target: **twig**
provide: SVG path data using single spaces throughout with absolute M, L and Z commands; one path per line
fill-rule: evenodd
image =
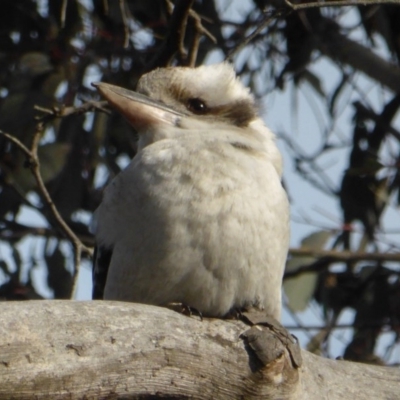
M 316 259 L 316 261 L 310 264 L 300 266 L 292 271 L 287 271 L 284 276 L 284 279 L 289 279 L 294 278 L 304 273 L 311 272 L 317 272 L 333 263 L 340 262 L 351 262 L 366 261 L 385 262 L 400 262 L 400 253 L 377 253 L 357 252 L 345 251 L 323 250 L 317 250 L 301 248 L 296 249 L 290 249 L 289 254 L 293 257 L 311 257 Z
M 213 43 L 217 43 L 216 39 L 202 24 L 202 19 L 195 11 L 191 9 L 189 15 L 194 21 L 195 28 L 195 32 L 192 45 L 190 49 L 190 52 L 188 65 L 194 68 L 196 61 L 197 57 L 200 43 L 201 36 L 203 35 L 208 37 Z
M 400 262 L 400 253 L 380 253 L 358 252 L 345 251 L 323 250 L 317 250 L 302 248 L 293 248 L 289 250 L 289 255 L 297 257 L 310 257 L 319 258 L 328 257 L 335 262 L 359 261 L 363 260 L 368 261 L 376 261 L 380 262 L 384 261 L 391 262 Z
M 194 0 L 186 1 L 180 1 L 175 4 L 170 0 L 165 0 L 167 10 L 171 17 L 168 35 L 163 45 L 157 55 L 152 61 L 149 69 L 162 65 L 168 65 L 177 51 L 181 62 L 187 60 L 186 64 L 190 66 L 195 66 L 200 42 L 201 35 L 208 37 L 213 43 L 217 43 L 216 39 L 202 24 L 202 17 L 191 8 Z M 188 16 L 194 20 L 195 30 L 194 38 L 190 50 L 189 59 L 188 57 L 188 53 L 184 45 L 184 41 L 187 28 L 187 24 Z M 167 55 L 169 60 L 166 63 L 164 60 Z
M 67 4 L 67 0 L 63 0 L 62 3 L 61 7 L 61 11 L 60 20 L 61 24 L 60 24 L 63 29 L 65 26 L 66 16 Z
M 191 6 L 192 8 L 193 1 L 191 1 L 189 8 L 187 8 L 189 4 L 183 5 L 185 4 L 179 5 L 174 6 L 171 0 L 166 0 L 168 7 L 171 12 L 172 20 L 174 17 L 174 12 L 178 6 L 182 10 L 177 10 L 180 16 L 179 21 L 177 33 L 178 35 L 177 50 L 180 56 L 181 60 L 187 59 L 187 50 L 185 49 L 184 40 L 186 32 L 188 15 L 190 14 Z
M 207 37 L 215 44 L 217 43 L 217 40 L 214 35 L 210 34 L 212 33 L 204 27 L 201 22 L 202 20 L 203 19 L 207 21 L 209 20 L 204 17 L 201 17 L 199 14 L 192 9 L 191 9 L 189 13 L 190 17 L 194 19 L 195 23 L 198 23 L 198 28 L 196 25 L 196 29 L 199 29 L 199 32 Z
M 169 65 L 172 59 L 178 51 L 182 59 L 186 59 L 187 54 L 183 44 L 186 31 L 187 18 L 188 18 L 194 0 L 178 0 L 175 5 L 171 17 L 167 35 L 161 47 L 154 58 L 150 61 L 148 68 L 150 70 L 157 67 Z
M 272 20 L 275 20 L 285 14 L 284 13 L 284 12 L 277 10 L 270 14 L 271 15 L 266 15 L 258 25 L 256 29 L 248 36 L 246 37 L 241 41 L 230 51 L 226 57 L 226 60 L 232 60 L 233 55 L 244 48 L 262 32 L 262 30 L 266 28 Z
M 12 220 L 3 219 L 0 220 L 0 240 L 19 240 L 27 235 L 38 236 L 42 237 L 51 238 L 64 239 L 66 235 L 61 235 L 60 232 L 52 228 L 37 227 L 27 226 L 19 223 Z M 78 234 L 80 240 L 90 246 L 94 245 L 93 241 L 93 237 L 83 234 Z
M 201 37 L 202 33 L 201 30 L 202 24 L 201 26 L 201 21 L 195 19 L 195 30 L 196 30 L 191 48 L 190 47 L 189 60 L 188 65 L 191 67 L 195 67 L 195 65 L 197 58 L 200 42 Z
M 58 211 L 47 190 L 43 181 L 40 171 L 40 161 L 38 155 L 39 142 L 43 132 L 45 123 L 54 119 L 66 117 L 75 114 L 80 114 L 97 109 L 109 113 L 104 107 L 108 102 L 88 101 L 78 107 L 56 107 L 49 109 L 38 106 L 33 107 L 45 114 L 36 118 L 37 122 L 36 131 L 32 140 L 31 148 L 29 149 L 21 142 L 16 138 L 0 130 L 0 134 L 6 137 L 19 147 L 25 154 L 28 160 L 29 166 L 36 181 L 38 186 L 39 192 L 46 205 L 50 210 L 52 215 L 61 231 L 71 242 L 74 250 L 74 268 L 70 298 L 74 298 L 76 292 L 80 266 L 81 256 L 83 252 L 91 256 L 93 251 L 82 243 L 82 242 L 64 220 Z
M 99 110 L 108 114 L 112 113 L 106 107 L 108 102 L 104 101 L 86 101 L 85 103 L 78 107 L 71 106 L 58 108 L 59 107 L 54 107 L 50 109 L 35 105 L 34 109 L 41 112 L 46 115 L 36 117 L 37 120 L 44 122 L 56 118 L 61 118 L 69 116 L 75 114 L 80 114 L 85 113 L 89 111 Z
M 317 163 L 316 160 L 323 154 L 327 147 L 326 143 L 322 144 L 321 147 L 312 154 L 308 155 L 305 154 L 299 145 L 283 132 L 278 132 L 277 137 L 285 141 L 289 148 L 294 153 L 295 167 L 297 172 L 306 180 L 322 192 L 330 196 L 337 196 L 338 194 L 331 179 Z M 310 168 L 308 169 L 304 168 L 304 164 Z
M 121 14 L 124 27 L 124 43 L 123 47 L 126 48 L 129 46 L 129 34 L 128 17 L 127 17 L 125 1 L 123 0 L 119 0 L 119 3 Z
M 285 0 L 285 2 L 290 8 L 294 10 L 298 10 L 312 8 L 334 7 L 341 6 L 364 6 L 384 4 L 396 4 L 400 5 L 400 0 L 368 0 L 364 1 L 354 0 L 342 0 L 314 2 L 297 4 L 294 4 L 288 0 Z
M 31 157 L 31 151 L 21 142 L 14 136 L 0 130 L 0 134 L 16 145 L 18 147 L 19 147 L 22 152 L 29 158 Z
M 30 169 L 36 181 L 38 188 L 38 190 L 45 204 L 50 211 L 58 226 L 64 234 L 72 243 L 74 250 L 74 262 L 73 283 L 71 293 L 71 298 L 73 298 L 76 291 L 77 281 L 79 273 L 81 256 L 82 252 L 92 255 L 92 250 L 85 246 L 70 228 L 59 213 L 45 185 L 40 172 L 40 161 L 38 157 L 38 149 L 40 139 L 44 130 L 44 122 L 42 120 L 37 123 L 36 130 L 33 136 L 32 143 L 30 149 L 23 144 L 19 139 L 14 136 L 0 130 L 0 134 L 16 145 L 25 155 Z M 56 112 L 54 116 L 47 114 L 44 118 L 48 119 L 60 116 Z
M 390 325 L 390 329 L 393 330 L 400 328 L 400 324 L 393 324 L 389 323 L 383 324 L 379 323 L 373 324 L 372 323 L 367 325 L 357 324 L 345 324 L 333 325 L 329 328 L 330 330 L 339 329 L 352 329 L 363 330 L 381 328 L 386 325 Z M 328 328 L 326 326 L 318 325 L 301 326 L 290 325 L 284 325 L 286 330 L 307 330 L 305 331 L 314 330 L 324 330 Z

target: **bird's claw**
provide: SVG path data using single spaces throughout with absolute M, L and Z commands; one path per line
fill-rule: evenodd
M 181 303 L 169 303 L 168 305 L 167 303 L 167 308 L 173 310 L 190 317 L 193 316 L 198 316 L 202 322 L 203 320 L 203 314 L 197 309 L 188 305 Z

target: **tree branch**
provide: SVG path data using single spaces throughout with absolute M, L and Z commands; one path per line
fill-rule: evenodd
M 288 0 L 285 0 L 286 5 L 288 5 L 291 9 L 296 10 L 300 10 L 314 8 L 332 7 L 357 6 L 366 6 L 384 4 L 395 4 L 400 5 L 400 0 L 366 0 L 362 1 L 358 0 L 345 0 L 313 2 L 296 4 L 293 3 Z
M 51 110 L 38 107 L 34 108 L 46 114 L 38 118 L 38 122 L 36 126 L 36 130 L 33 136 L 30 148 L 26 146 L 16 137 L 0 130 L 0 134 L 18 147 L 25 155 L 27 159 L 27 163 L 36 181 L 38 187 L 38 191 L 45 205 L 50 211 L 53 218 L 63 234 L 71 241 L 74 251 L 74 263 L 73 282 L 71 292 L 71 299 L 75 295 L 80 266 L 82 252 L 92 256 L 92 250 L 84 245 L 64 220 L 58 211 L 45 185 L 40 172 L 40 160 L 38 156 L 38 150 L 40 139 L 44 131 L 44 123 L 53 119 L 81 113 L 97 108 L 103 110 L 103 103 L 95 102 L 89 102 L 79 107 L 71 107 L 55 108 Z
M 161 47 L 157 52 L 155 57 L 153 58 L 148 67 L 149 70 L 159 67 L 169 65 L 174 55 L 175 55 L 178 51 L 181 57 L 186 58 L 187 54 L 184 48 L 184 39 L 186 32 L 187 19 L 194 0 L 178 0 L 174 6 L 169 25 L 168 33 Z
M 42 399 L 122 398 L 143 399 L 148 398 L 245 399 L 338 400 L 355 398 L 361 400 L 398 397 L 400 373 L 397 369 L 324 359 L 303 351 L 303 366 L 299 369 L 294 368 L 285 347 L 276 342 L 273 334 L 257 348 L 249 340 L 249 326 L 234 320 L 206 319 L 200 321 L 163 308 L 130 303 L 110 302 L 31 301 L 27 302 L 5 302 L 2 306 L 2 323 L 0 327 L 0 399 Z M 257 332 L 272 333 L 257 324 Z M 265 364 L 262 360 L 271 356 L 275 360 Z
M 324 54 L 336 62 L 347 64 L 355 70 L 360 71 L 389 89 L 396 93 L 400 92 L 400 68 L 395 64 L 383 59 L 368 48 L 352 40 L 340 33 L 338 27 L 334 26 L 332 21 L 321 16 L 320 29 L 316 32 L 315 37 L 318 49 Z
M 195 32 L 192 44 L 190 48 L 189 59 L 188 66 L 195 67 L 199 48 L 200 46 L 200 40 L 203 35 L 207 37 L 215 44 L 217 43 L 217 39 L 204 27 L 202 23 L 202 19 L 195 11 L 191 9 L 189 15 L 194 21 Z
M 127 7 L 124 0 L 119 0 L 119 5 L 123 23 L 124 29 L 124 43 L 123 47 L 126 48 L 129 46 L 129 32 L 130 34 L 129 25 L 129 20 L 127 14 Z
M 353 262 L 357 261 L 396 262 L 400 262 L 400 253 L 380 253 L 358 252 L 345 251 L 323 250 L 316 250 L 304 248 L 292 248 L 288 251 L 291 256 L 300 257 L 327 258 L 331 259 L 333 263 L 334 262 Z
M 234 55 L 247 46 L 271 23 L 271 21 L 275 20 L 285 15 L 285 13 L 281 11 L 276 10 L 272 14 L 264 16 L 264 17 L 251 34 L 245 37 L 233 48 L 230 51 L 226 57 L 226 60 L 232 60 Z
M 300 248 L 298 249 L 289 249 L 289 255 L 296 257 L 311 257 L 315 259 L 311 264 L 309 260 L 305 265 L 302 265 L 293 270 L 286 271 L 284 275 L 284 280 L 294 278 L 304 273 L 314 272 L 318 272 L 327 267 L 331 264 L 337 262 L 347 262 L 370 261 L 381 262 L 385 261 L 398 262 L 400 261 L 400 254 L 396 253 L 366 253 L 368 252 L 335 251 L 317 250 Z M 392 274 L 396 274 L 395 270 Z

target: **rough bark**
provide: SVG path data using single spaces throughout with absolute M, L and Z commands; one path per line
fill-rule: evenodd
M 298 369 L 294 366 L 288 351 L 273 339 L 264 343 L 266 352 L 256 349 L 242 334 L 251 328 L 240 321 L 214 319 L 201 321 L 194 317 L 188 317 L 167 309 L 137 304 L 110 302 L 31 301 L 2 303 L 0 331 L 0 399 L 138 399 L 151 398 L 236 399 L 326 399 L 397 399 L 400 388 L 400 371 L 392 369 L 324 359 L 303 351 L 303 366 Z M 268 351 L 269 346 L 276 358 L 266 362 L 264 356 Z M 263 330 L 257 326 L 252 330 Z

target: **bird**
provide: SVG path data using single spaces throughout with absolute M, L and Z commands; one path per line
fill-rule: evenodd
M 94 215 L 96 248 L 93 270 L 93 299 L 115 300 L 165 306 L 178 303 L 198 311 L 202 316 L 219 318 L 255 308 L 279 320 L 281 312 L 281 291 L 283 273 L 289 245 L 289 204 L 286 192 L 282 185 L 282 157 L 275 143 L 275 136 L 260 118 L 257 103 L 250 90 L 241 83 L 230 63 L 223 63 L 190 67 L 164 67 L 148 72 L 139 79 L 135 92 L 103 82 L 92 83 L 112 107 L 122 114 L 138 133 L 137 153 L 126 168 L 113 178 L 105 190 L 102 201 Z

